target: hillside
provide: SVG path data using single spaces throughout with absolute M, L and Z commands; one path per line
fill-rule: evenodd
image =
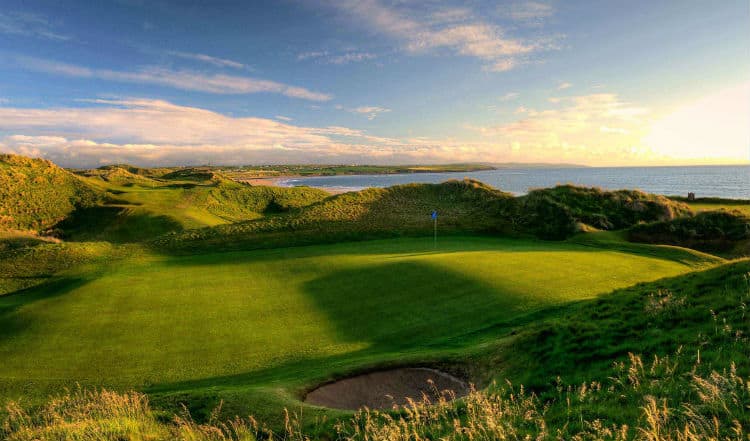
M 0 229 L 31 230 L 39 231 L 51 227 L 68 216 L 78 208 L 89 207 L 101 202 L 102 194 L 72 174 L 45 160 L 39 159 L 31 159 L 14 155 L 0 155 Z
M 375 188 L 333 196 L 286 216 L 200 229 L 160 238 L 152 243 L 157 249 L 179 251 L 248 249 L 384 237 L 424 235 L 432 233 L 433 224 L 429 214 L 436 209 L 439 213 L 439 227 L 441 234 L 448 232 L 485 232 L 511 229 L 511 222 L 498 218 L 497 213 L 510 208 L 514 203 L 513 196 L 475 181 L 449 181 L 442 184 L 410 184 L 381 189 Z
M 577 224 L 581 224 L 602 230 L 618 230 L 644 222 L 667 221 L 677 218 L 691 215 L 692 211 L 688 205 L 662 196 L 631 190 L 606 191 L 596 188 L 579 187 L 570 185 L 563 185 L 552 188 L 534 190 L 525 196 L 520 197 L 523 212 L 538 212 L 541 219 L 530 217 L 529 228 L 541 237 L 552 239 L 561 239 L 569 236 L 578 228 Z
M 426 235 L 433 233 L 433 225 L 429 215 L 434 209 L 439 212 L 438 227 L 440 234 L 460 232 L 498 234 L 508 236 L 532 236 L 544 239 L 562 240 L 576 234 L 582 224 L 590 224 L 605 229 L 619 229 L 637 224 L 692 214 L 688 206 L 662 197 L 633 191 L 608 192 L 595 189 L 565 186 L 535 191 L 526 196 L 516 197 L 476 181 L 448 181 L 441 184 L 407 184 L 383 189 L 375 188 L 335 196 L 304 208 L 290 216 L 201 229 L 159 238 L 154 245 L 163 250 L 244 249 L 369 238 Z
M 637 225 L 630 229 L 627 234 L 628 240 L 635 242 L 667 244 L 696 249 L 702 251 L 732 257 L 745 256 L 750 255 L 750 215 L 740 211 L 718 210 L 701 212 L 694 216 L 665 221 Z
M 153 174 L 144 169 L 125 165 L 121 166 L 112 165 L 114 166 L 104 166 L 96 169 L 79 171 L 75 173 L 90 178 L 99 179 L 103 181 L 114 185 L 127 186 L 137 185 L 146 186 L 154 186 L 159 184 L 149 176 Z

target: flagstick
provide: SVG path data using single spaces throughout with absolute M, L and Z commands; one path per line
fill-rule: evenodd
M 434 220 L 434 247 L 436 250 L 437 242 L 437 217 L 435 217 Z

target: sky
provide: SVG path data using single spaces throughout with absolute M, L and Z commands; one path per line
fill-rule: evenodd
M 207 1 L 135 0 L 88 1 L 0 0 L 0 151 L 46 158 L 66 167 L 91 167 L 118 162 L 152 167 L 157 165 L 313 163 L 346 164 L 488 163 L 521 162 L 622 166 L 750 163 L 750 3 L 746 0 L 598 0 L 503 0 L 487 1 L 345 0 Z

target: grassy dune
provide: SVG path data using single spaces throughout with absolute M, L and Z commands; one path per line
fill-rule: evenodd
M 48 161 L 28 158 L 12 155 L 0 155 L 0 230 L 42 230 L 50 227 L 67 217 L 79 207 L 93 206 L 101 199 L 102 194 L 89 187 L 80 179 Z

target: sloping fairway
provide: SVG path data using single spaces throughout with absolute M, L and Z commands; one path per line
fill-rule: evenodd
M 226 399 L 240 413 L 276 408 L 296 401 L 299 391 L 337 373 L 384 364 L 396 359 L 429 359 L 447 348 L 470 348 L 478 331 L 512 321 L 523 321 L 523 316 L 542 309 L 592 297 L 640 282 L 680 274 L 709 262 L 696 254 L 648 246 L 628 251 L 569 243 L 475 237 L 441 238 L 435 251 L 431 238 L 390 240 L 181 257 L 147 254 L 67 274 L 65 279 L 0 298 L 0 399 L 45 395 L 58 387 L 76 385 L 143 389 L 167 396 L 178 392 L 181 399 L 206 393 Z

